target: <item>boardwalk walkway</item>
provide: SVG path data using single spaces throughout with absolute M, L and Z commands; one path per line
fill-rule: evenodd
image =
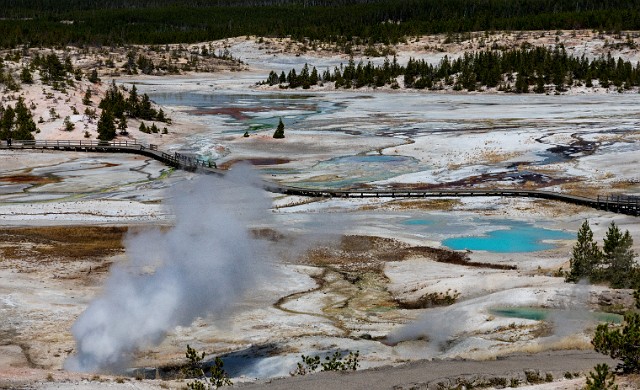
M 546 199 L 590 207 L 595 209 L 636 216 L 640 216 L 640 196 L 631 196 L 607 195 L 594 198 L 583 197 L 549 191 L 517 189 L 451 189 L 429 190 L 405 189 L 366 189 L 358 190 L 308 189 L 282 185 L 265 181 L 264 186 L 266 190 L 282 194 L 315 197 L 368 198 L 374 197 L 405 198 L 453 197 L 517 197 Z M 111 142 L 90 140 L 80 141 L 41 141 L 13 141 L 9 146 L 5 140 L 0 146 L 0 150 L 48 150 L 86 152 L 131 153 L 153 158 L 175 168 L 191 171 L 223 175 L 223 172 L 210 164 L 179 153 L 171 154 L 158 150 L 157 146 L 152 144 L 147 146 L 140 144 L 135 141 L 119 141 Z
M 622 196 L 599 196 L 595 198 L 589 198 L 549 191 L 537 190 L 502 189 L 450 189 L 428 190 L 412 190 L 402 189 L 386 190 L 382 189 L 378 190 L 373 189 L 359 190 L 314 190 L 291 187 L 277 186 L 271 191 L 292 195 L 316 197 L 368 198 L 374 197 L 403 198 L 455 197 L 513 197 L 546 199 L 590 207 L 595 209 L 636 216 L 640 216 L 640 197 Z
M 194 171 L 201 168 L 207 168 L 212 173 L 222 173 L 219 170 L 205 162 L 183 154 L 177 153 L 171 154 L 158 150 L 157 145 L 143 145 L 134 140 L 117 141 L 75 140 L 33 140 L 19 141 L 13 140 L 9 146 L 8 141 L 1 141 L 0 150 L 51 150 L 58 151 L 91 152 L 126 153 L 137 154 L 153 158 L 167 165 L 177 168 L 189 171 Z

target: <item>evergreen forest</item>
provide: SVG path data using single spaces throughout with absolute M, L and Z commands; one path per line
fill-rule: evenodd
M 472 91 L 482 88 L 494 88 L 507 92 L 525 93 L 530 92 L 545 93 L 553 86 L 554 92 L 565 92 L 569 87 L 582 85 L 591 88 L 596 80 L 599 86 L 605 88 L 613 86 L 621 92 L 640 85 L 640 65 L 614 58 L 610 54 L 591 60 L 583 56 L 579 58 L 568 55 L 563 45 L 552 48 L 541 47 L 529 48 L 520 48 L 503 51 L 489 50 L 466 53 L 457 59 L 450 59 L 446 55 L 436 66 L 423 60 L 410 59 L 406 66 L 399 65 L 395 57 L 391 60 L 385 59 L 384 64 L 376 66 L 371 62 L 357 64 L 351 59 L 347 65 L 320 73 L 315 67 L 311 69 L 306 64 L 299 72 L 292 68 L 286 75 L 283 71 L 279 74 L 272 71 L 264 83 L 271 85 L 278 85 L 282 88 L 302 88 L 307 90 L 310 86 L 326 82 L 334 82 L 336 88 L 382 87 L 388 85 L 398 89 L 397 78 L 403 75 L 404 87 L 415 89 L 442 89 L 449 86 L 458 91 L 463 90 Z
M 383 0 L 104 0 L 0 0 L 0 47 L 4 48 L 76 45 L 102 45 L 184 43 L 204 41 L 246 35 L 278 37 L 289 36 L 299 40 L 308 39 L 334 42 L 359 40 L 364 43 L 395 43 L 410 36 L 434 33 L 505 30 L 597 29 L 611 31 L 640 29 L 640 0 Z

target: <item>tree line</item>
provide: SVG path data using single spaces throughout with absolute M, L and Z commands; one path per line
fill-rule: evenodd
M 128 97 L 125 97 L 125 93 L 113 82 L 111 86 L 107 91 L 99 106 L 102 112 L 97 125 L 98 137 L 100 140 L 107 141 L 112 140 L 116 135 L 118 128 L 123 135 L 127 130 L 127 118 L 129 118 L 170 123 L 170 119 L 166 117 L 163 109 L 157 110 L 154 109 L 148 95 L 146 93 L 141 96 L 138 93 L 135 84 L 129 93 Z M 147 133 L 147 127 L 141 122 L 140 130 Z M 157 127 L 154 123 L 148 132 L 156 132 Z
M 112 140 L 116 135 L 118 129 L 122 135 L 127 133 L 127 118 L 163 122 L 168 124 L 172 121 L 167 117 L 162 109 L 156 110 L 147 94 L 139 95 L 135 84 L 126 97 L 124 87 L 118 88 L 113 82 L 98 106 L 102 111 L 98 124 L 98 139 L 103 140 Z M 24 62 L 19 77 L 21 83 L 30 84 L 34 83 L 33 72 L 38 71 L 43 84 L 48 85 L 57 91 L 65 92 L 66 87 L 74 87 L 76 81 L 81 81 L 84 76 L 90 82 L 95 84 L 101 82 L 95 68 L 85 76 L 79 67 L 75 69 L 69 57 L 64 55 L 62 59 L 52 53 L 43 55 L 37 52 L 31 56 L 29 61 Z M 14 139 L 27 140 L 34 139 L 34 133 L 39 132 L 33 119 L 32 109 L 37 108 L 32 102 L 29 108 L 20 96 L 15 105 L 0 106 L 0 139 Z M 0 82 L 9 90 L 18 91 L 21 85 L 15 80 L 10 72 L 4 72 L 4 60 L 0 57 Z M 84 114 L 93 119 L 96 114 L 94 109 L 90 108 L 91 104 L 92 91 L 89 87 L 85 92 L 82 102 L 86 107 Z M 144 73 L 149 69 L 153 70 L 153 63 L 140 54 L 137 62 L 133 61 L 134 67 L 128 71 L 137 73 L 137 66 L 141 66 Z M 148 127 L 141 122 L 140 130 L 149 133 L 157 133 L 161 130 L 154 123 Z M 21 60 L 19 51 L 7 54 L 6 60 L 17 62 Z M 65 129 L 69 131 L 73 130 L 74 126 L 67 117 L 65 121 Z M 166 133 L 169 131 L 164 127 L 161 132 Z M 89 137 L 89 133 L 85 132 L 85 137 Z M 41 116 L 39 123 L 44 122 Z M 53 107 L 50 112 L 55 113 Z M 75 114 L 79 113 L 74 108 Z M 132 54 L 129 58 L 135 58 Z
M 612 85 L 621 90 L 640 86 L 640 65 L 614 58 L 610 54 L 594 59 L 569 55 L 561 44 L 553 48 L 540 47 L 511 49 L 505 51 L 489 50 L 466 53 L 459 58 L 450 59 L 447 55 L 437 64 L 411 58 L 405 66 L 398 64 L 396 57 L 391 60 L 387 57 L 383 64 L 376 66 L 371 62 L 364 64 L 361 60 L 357 65 L 351 58 L 346 66 L 335 67 L 332 72 L 328 69 L 320 74 L 314 66 L 311 70 L 307 64 L 298 72 L 294 69 L 285 74 L 272 71 L 263 83 L 271 85 L 279 85 L 283 88 L 308 88 L 313 85 L 329 82 L 334 82 L 336 88 L 382 87 L 388 85 L 397 89 L 397 78 L 402 75 L 405 88 L 422 89 L 442 89 L 449 85 L 454 90 L 462 90 L 473 91 L 481 87 L 492 88 L 507 92 L 526 93 L 532 91 L 538 93 L 545 93 L 549 84 L 554 85 L 555 91 L 561 92 L 566 91 L 567 87 L 580 86 L 593 87 L 596 79 L 601 87 L 608 88 Z
M 437 33 L 500 30 L 601 29 L 614 31 L 640 29 L 640 0 L 585 0 L 578 2 L 570 0 L 405 0 L 347 1 L 309 0 L 285 1 L 250 0 L 234 1 L 176 0 L 113 0 L 109 1 L 83 0 L 58 1 L 52 0 L 0 0 L 0 47 L 70 45 L 119 45 L 128 43 L 151 44 L 204 41 L 246 35 L 281 37 L 290 36 L 299 40 L 308 39 L 335 42 L 342 39 L 350 40 L 359 37 L 371 43 L 395 43 L 409 36 Z

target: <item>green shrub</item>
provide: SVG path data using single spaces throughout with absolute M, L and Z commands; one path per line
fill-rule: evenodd
M 588 376 L 587 375 L 585 390 L 617 390 L 618 386 L 614 384 L 615 379 L 615 375 L 610 371 L 607 364 L 600 364 L 594 367 L 595 372 L 590 372 Z
M 359 351 L 353 352 L 350 351 L 344 358 L 340 352 L 336 351 L 333 355 L 325 357 L 325 361 L 321 363 L 321 360 L 319 356 L 308 356 L 302 355 L 301 358 L 302 361 L 298 363 L 296 369 L 291 374 L 292 376 L 299 375 L 305 375 L 308 373 L 315 372 L 320 366 L 322 371 L 349 371 L 347 370 L 355 371 L 359 366 Z
M 331 357 L 325 357 L 325 362 L 321 364 L 322 371 L 345 371 L 350 370 L 355 371 L 359 365 L 358 361 L 359 355 L 359 351 L 349 353 L 345 360 L 342 360 L 341 353 L 336 351 Z
M 525 370 L 526 381 L 530 384 L 538 384 L 544 382 L 544 379 L 543 379 L 538 371 L 531 370 L 527 370 L 526 372 Z
M 224 364 L 221 358 L 217 357 L 215 358 L 214 363 L 210 368 L 210 375 L 208 378 L 205 374 L 202 361 L 204 360 L 205 355 L 204 351 L 200 354 L 194 349 L 187 345 L 186 357 L 189 361 L 186 366 L 181 369 L 186 378 L 196 378 L 193 382 L 188 382 L 187 387 L 192 390 L 203 390 L 216 389 L 223 386 L 230 386 L 233 384 L 225 370 L 223 368 Z

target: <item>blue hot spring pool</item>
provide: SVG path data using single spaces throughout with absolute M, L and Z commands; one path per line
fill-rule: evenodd
M 537 227 L 529 223 L 516 221 L 503 221 L 499 223 L 504 227 L 476 236 L 469 236 L 449 238 L 443 241 L 443 245 L 455 250 L 479 250 L 500 253 L 507 253 L 530 252 L 552 249 L 556 247 L 553 243 L 544 242 L 550 240 L 564 240 L 574 238 L 574 234 L 560 230 L 554 230 Z

